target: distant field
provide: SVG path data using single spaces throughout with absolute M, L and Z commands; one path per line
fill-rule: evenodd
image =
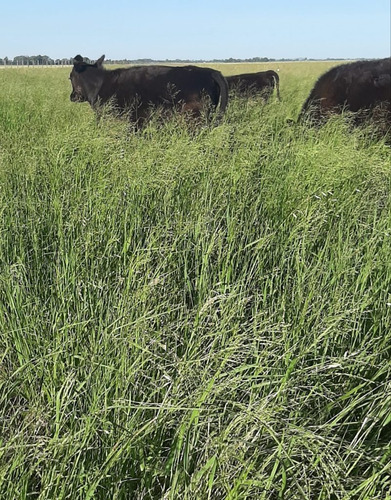
M 0 499 L 30 499 L 189 499 L 264 499 L 391 499 L 391 259 L 390 146 L 375 138 L 370 128 L 354 130 L 339 116 L 317 130 L 286 122 L 295 118 L 318 76 L 337 62 L 213 65 L 225 75 L 267 69 L 279 70 L 282 102 L 232 99 L 220 126 L 192 130 L 177 116 L 163 125 L 156 119 L 142 132 L 130 135 L 127 124 L 107 116 L 98 124 L 88 104 L 70 103 L 69 69 L 4 68 L 0 78 L 0 440 Z
M 211 66 L 217 69 L 226 75 L 264 71 L 271 69 L 288 75 L 291 74 L 304 77 L 316 74 L 320 74 L 332 67 L 346 62 L 348 61 L 326 61 L 296 62 L 274 61 L 276 62 L 254 63 L 230 63 L 212 64 Z M 206 63 L 202 65 L 208 66 L 209 64 Z

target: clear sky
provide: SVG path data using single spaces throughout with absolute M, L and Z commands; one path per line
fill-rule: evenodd
M 0 39 L 0 56 L 12 58 L 18 55 L 47 55 L 53 58 L 72 57 L 79 53 L 92 59 L 104 54 L 110 59 L 212 59 L 264 57 L 275 58 L 380 58 L 390 56 L 390 0 L 218 0 L 136 0 L 55 1 L 51 0 L 5 0 L 1 8 Z

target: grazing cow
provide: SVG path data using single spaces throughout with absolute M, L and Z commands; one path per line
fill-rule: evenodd
M 299 120 L 307 118 L 314 123 L 319 123 L 325 120 L 332 113 L 340 113 L 344 110 L 354 112 L 354 123 L 359 124 L 370 115 L 377 121 L 382 121 L 387 127 L 391 125 L 391 57 L 379 60 L 358 61 L 334 67 L 322 75 L 315 84 L 300 113 Z
M 158 107 L 165 111 L 179 110 L 190 114 L 195 117 L 199 117 L 204 111 L 208 112 L 210 107 L 216 109 L 222 114 L 227 106 L 228 98 L 228 86 L 226 80 L 220 72 L 213 69 L 193 66 L 175 67 L 151 65 L 107 70 L 103 67 L 104 55 L 93 64 L 86 63 L 81 56 L 77 55 L 74 59 L 74 64 L 70 76 L 72 86 L 71 101 L 76 102 L 88 101 L 93 109 L 98 110 L 102 104 L 110 102 L 119 113 L 127 112 L 130 120 L 139 127 L 143 125 L 149 114 L 151 106 Z
M 261 93 L 266 101 L 269 99 L 275 86 L 278 100 L 280 100 L 279 85 L 279 74 L 272 70 L 253 73 L 249 73 L 230 76 L 226 77 L 228 84 L 230 90 L 234 91 L 238 95 L 246 96 L 255 93 Z

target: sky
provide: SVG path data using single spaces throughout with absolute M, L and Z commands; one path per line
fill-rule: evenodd
M 338 58 L 349 59 L 389 57 L 391 49 L 390 32 L 390 0 L 235 0 L 181 0 L 113 0 L 75 1 L 55 2 L 51 0 L 8 0 L 1 7 L 0 58 L 12 58 L 19 55 L 47 55 L 54 59 L 69 58 L 79 54 L 94 60 L 105 53 L 107 59 L 200 59 L 211 60 L 215 59 L 265 57 L 279 59 L 291 59 L 302 58 L 317 59 Z

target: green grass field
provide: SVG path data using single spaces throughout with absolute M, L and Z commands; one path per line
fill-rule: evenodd
M 0 499 L 170 499 L 174 500 L 259 499 L 391 499 L 391 256 L 390 147 L 367 129 L 353 129 L 339 116 L 317 130 L 286 122 L 295 119 L 317 77 L 336 62 L 215 65 L 225 74 L 279 68 L 282 101 L 232 100 L 220 126 L 193 131 L 177 116 L 162 126 L 155 120 L 142 132 L 130 135 L 125 122 L 106 117 L 98 125 L 88 104 L 70 103 L 69 69 L 14 68 L 0 70 Z

